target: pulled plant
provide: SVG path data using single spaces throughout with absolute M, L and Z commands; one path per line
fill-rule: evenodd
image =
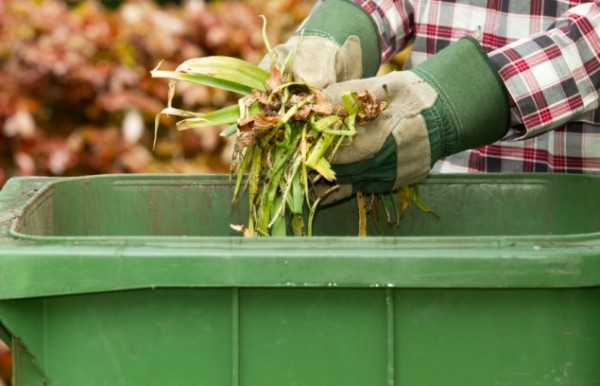
M 312 226 L 315 213 L 320 203 L 337 187 L 335 173 L 330 163 L 337 150 L 347 141 L 351 141 L 356 133 L 356 125 L 363 125 L 376 118 L 387 106 L 388 102 L 379 100 L 370 92 L 357 90 L 343 95 L 341 107 L 333 105 L 318 87 L 293 79 L 291 64 L 296 53 L 292 51 L 282 62 L 275 57 L 266 38 L 266 19 L 263 28 L 264 42 L 272 58 L 270 72 L 241 59 L 222 56 L 212 56 L 187 60 L 174 71 L 164 71 L 157 68 L 151 72 L 153 77 L 169 79 L 168 104 L 156 118 L 155 135 L 159 125 L 160 114 L 173 115 L 182 118 L 177 124 L 178 130 L 221 125 L 229 125 L 221 134 L 225 136 L 236 135 L 236 143 L 231 162 L 231 172 L 235 179 L 233 201 L 237 202 L 243 183 L 248 192 L 250 213 L 247 224 L 231 226 L 247 236 L 286 236 L 290 228 L 295 236 L 313 235 Z M 176 81 L 185 81 L 235 92 L 242 95 L 237 104 L 209 113 L 199 113 L 181 110 L 172 106 Z M 412 201 L 423 210 L 432 211 L 420 201 L 416 187 L 406 187 L 395 193 L 401 204 L 395 205 L 398 223 Z M 365 195 L 359 193 L 359 235 L 366 235 L 366 218 L 367 208 Z M 370 199 L 374 203 L 380 197 L 374 194 Z

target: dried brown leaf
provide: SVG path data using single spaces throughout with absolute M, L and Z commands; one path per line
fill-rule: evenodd
M 312 104 L 312 109 L 315 113 L 323 115 L 332 115 L 334 112 L 334 106 L 320 90 L 316 90 L 314 93 L 314 100 Z
M 271 74 L 271 76 L 267 79 L 266 83 L 268 88 L 272 90 L 276 89 L 278 87 L 282 84 L 281 76 L 281 72 L 279 71 L 275 65 L 272 65 L 270 70 Z

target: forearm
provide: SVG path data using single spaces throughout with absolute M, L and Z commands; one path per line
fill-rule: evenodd
M 514 102 L 515 120 L 508 138 L 529 138 L 548 131 L 573 120 L 584 120 L 599 106 L 598 93 L 600 86 L 600 0 L 593 3 L 588 3 L 573 8 L 557 21 L 552 29 L 512 43 L 499 49 L 492 51 L 489 55 Z

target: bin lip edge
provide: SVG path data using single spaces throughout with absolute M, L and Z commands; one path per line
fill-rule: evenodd
M 360 248 L 361 243 L 365 249 L 402 248 L 435 249 L 453 247 L 464 249 L 468 248 L 530 246 L 549 247 L 600 246 L 600 232 L 576 233 L 564 235 L 496 235 L 474 236 L 370 236 L 366 237 L 354 236 L 311 236 L 311 249 L 322 247 L 331 247 L 332 242 L 342 241 L 346 243 L 352 243 L 352 248 Z M 246 238 L 239 236 L 53 236 L 31 235 L 17 232 L 12 224 L 8 233 L 14 239 L 48 245 L 92 245 L 113 246 L 126 244 L 130 246 L 139 245 L 139 246 L 175 248 L 179 246 L 186 248 L 193 246 L 206 246 L 219 245 L 224 248 L 233 247 L 270 248 L 277 246 L 292 247 L 296 244 L 305 244 L 305 239 L 292 237 Z
M 23 235 L 8 232 L 16 219 L 4 223 L 4 238 L 14 237 L 0 251 L 0 258 L 5 258 L 7 272 L 14 276 L 0 284 L 0 300 L 35 297 L 160 288 L 205 288 L 222 287 L 253 288 L 266 286 L 270 288 L 327 288 L 342 273 L 334 271 L 344 268 L 354 269 L 365 264 L 376 264 L 379 270 L 370 276 L 369 282 L 341 281 L 334 288 L 384 288 L 394 284 L 390 289 L 409 288 L 576 288 L 600 286 L 600 232 L 566 235 L 468 236 L 372 236 L 365 238 L 354 236 L 314 236 L 309 247 L 326 252 L 321 256 L 311 257 L 304 238 L 255 239 L 232 236 L 71 236 L 67 237 Z M 121 178 L 117 174 L 80 177 L 32 178 L 47 185 L 72 179 Z M 481 181 L 511 180 L 512 175 L 484 175 L 467 174 L 458 176 L 460 180 Z M 415 274 L 429 259 L 438 275 L 419 277 Z M 48 268 L 57 272 L 70 272 L 65 282 L 48 277 Z M 483 270 L 464 271 L 464 265 L 475 263 Z M 177 264 L 195 269 L 188 274 L 175 268 Z M 265 269 L 270 270 L 263 282 L 256 281 Z M 120 272 L 131 275 L 131 282 L 118 277 Z M 305 273 L 311 275 L 308 281 L 294 280 Z M 457 177 L 453 175 L 441 175 L 435 182 Z M 313 275 L 322 268 L 327 268 L 319 280 Z M 22 202 L 8 208 L 15 211 L 23 208 Z M 245 273 L 246 269 L 256 270 L 254 278 Z M 159 175 L 164 177 L 181 179 L 183 175 Z M 80 278 L 88 278 L 91 282 L 82 286 Z M 102 266 L 111 268 L 103 273 L 96 270 Z M 182 281 L 176 282 L 177 275 L 184 275 Z M 273 254 L 265 255 L 265 250 L 275 250 Z M 203 274 L 202 278 L 185 276 Z M 528 175 L 528 184 L 535 178 Z M 164 268 L 174 276 L 165 275 Z M 23 202 L 25 197 L 34 198 L 22 193 Z M 156 178 L 155 174 L 142 177 Z M 198 176 L 188 175 L 184 178 L 193 178 Z M 304 273 L 296 274 L 300 267 Z M 533 273 L 536 280 L 529 281 Z
M 6 231 L 7 236 L 15 240 L 53 245 L 63 244 L 74 245 L 95 245 L 100 244 L 110 246 L 126 244 L 132 245 L 157 246 L 163 244 L 172 249 L 175 244 L 187 247 L 195 245 L 199 246 L 225 243 L 229 246 L 258 247 L 272 247 L 276 245 L 284 245 L 288 247 L 296 243 L 304 243 L 301 238 L 292 237 L 278 238 L 246 238 L 239 236 L 87 236 L 33 235 L 17 231 L 20 219 L 31 204 L 57 184 L 67 181 L 105 179 L 113 179 L 116 183 L 133 177 L 142 180 L 168 181 L 169 179 L 190 180 L 201 177 L 221 182 L 228 181 L 229 176 L 225 174 L 145 174 L 104 174 L 70 177 L 14 177 L 10 180 L 46 182 L 44 186 L 31 196 L 17 208 L 11 208 L 21 213 L 10 221 Z M 311 244 L 329 245 L 334 239 L 352 243 L 354 248 L 362 244 L 371 249 L 381 241 L 385 241 L 387 246 L 394 243 L 394 248 L 405 246 L 412 248 L 426 249 L 436 242 L 436 248 L 454 245 L 461 248 L 479 248 L 485 246 L 503 247 L 521 245 L 569 247 L 578 246 L 600 246 L 600 231 L 594 232 L 553 235 L 537 234 L 527 235 L 487 235 L 465 236 L 372 236 L 365 237 L 353 236 L 311 236 Z M 462 183 L 468 182 L 477 183 L 500 180 L 521 182 L 526 178 L 528 183 L 548 183 L 548 176 L 555 178 L 579 178 L 600 179 L 600 176 L 590 175 L 536 173 L 441 173 L 432 175 L 428 178 L 426 183 L 442 183 L 449 179 Z M 312 248 L 320 245 L 311 245 Z

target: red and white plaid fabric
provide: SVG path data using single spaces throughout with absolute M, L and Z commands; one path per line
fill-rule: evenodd
M 461 37 L 470 36 L 478 39 L 502 78 L 514 104 L 511 130 L 502 141 L 445 158 L 435 165 L 433 172 L 551 172 L 600 174 L 600 1 L 551 0 L 353 0 L 373 17 L 381 38 L 383 61 L 413 42 L 413 47 L 407 68 L 413 67 Z

